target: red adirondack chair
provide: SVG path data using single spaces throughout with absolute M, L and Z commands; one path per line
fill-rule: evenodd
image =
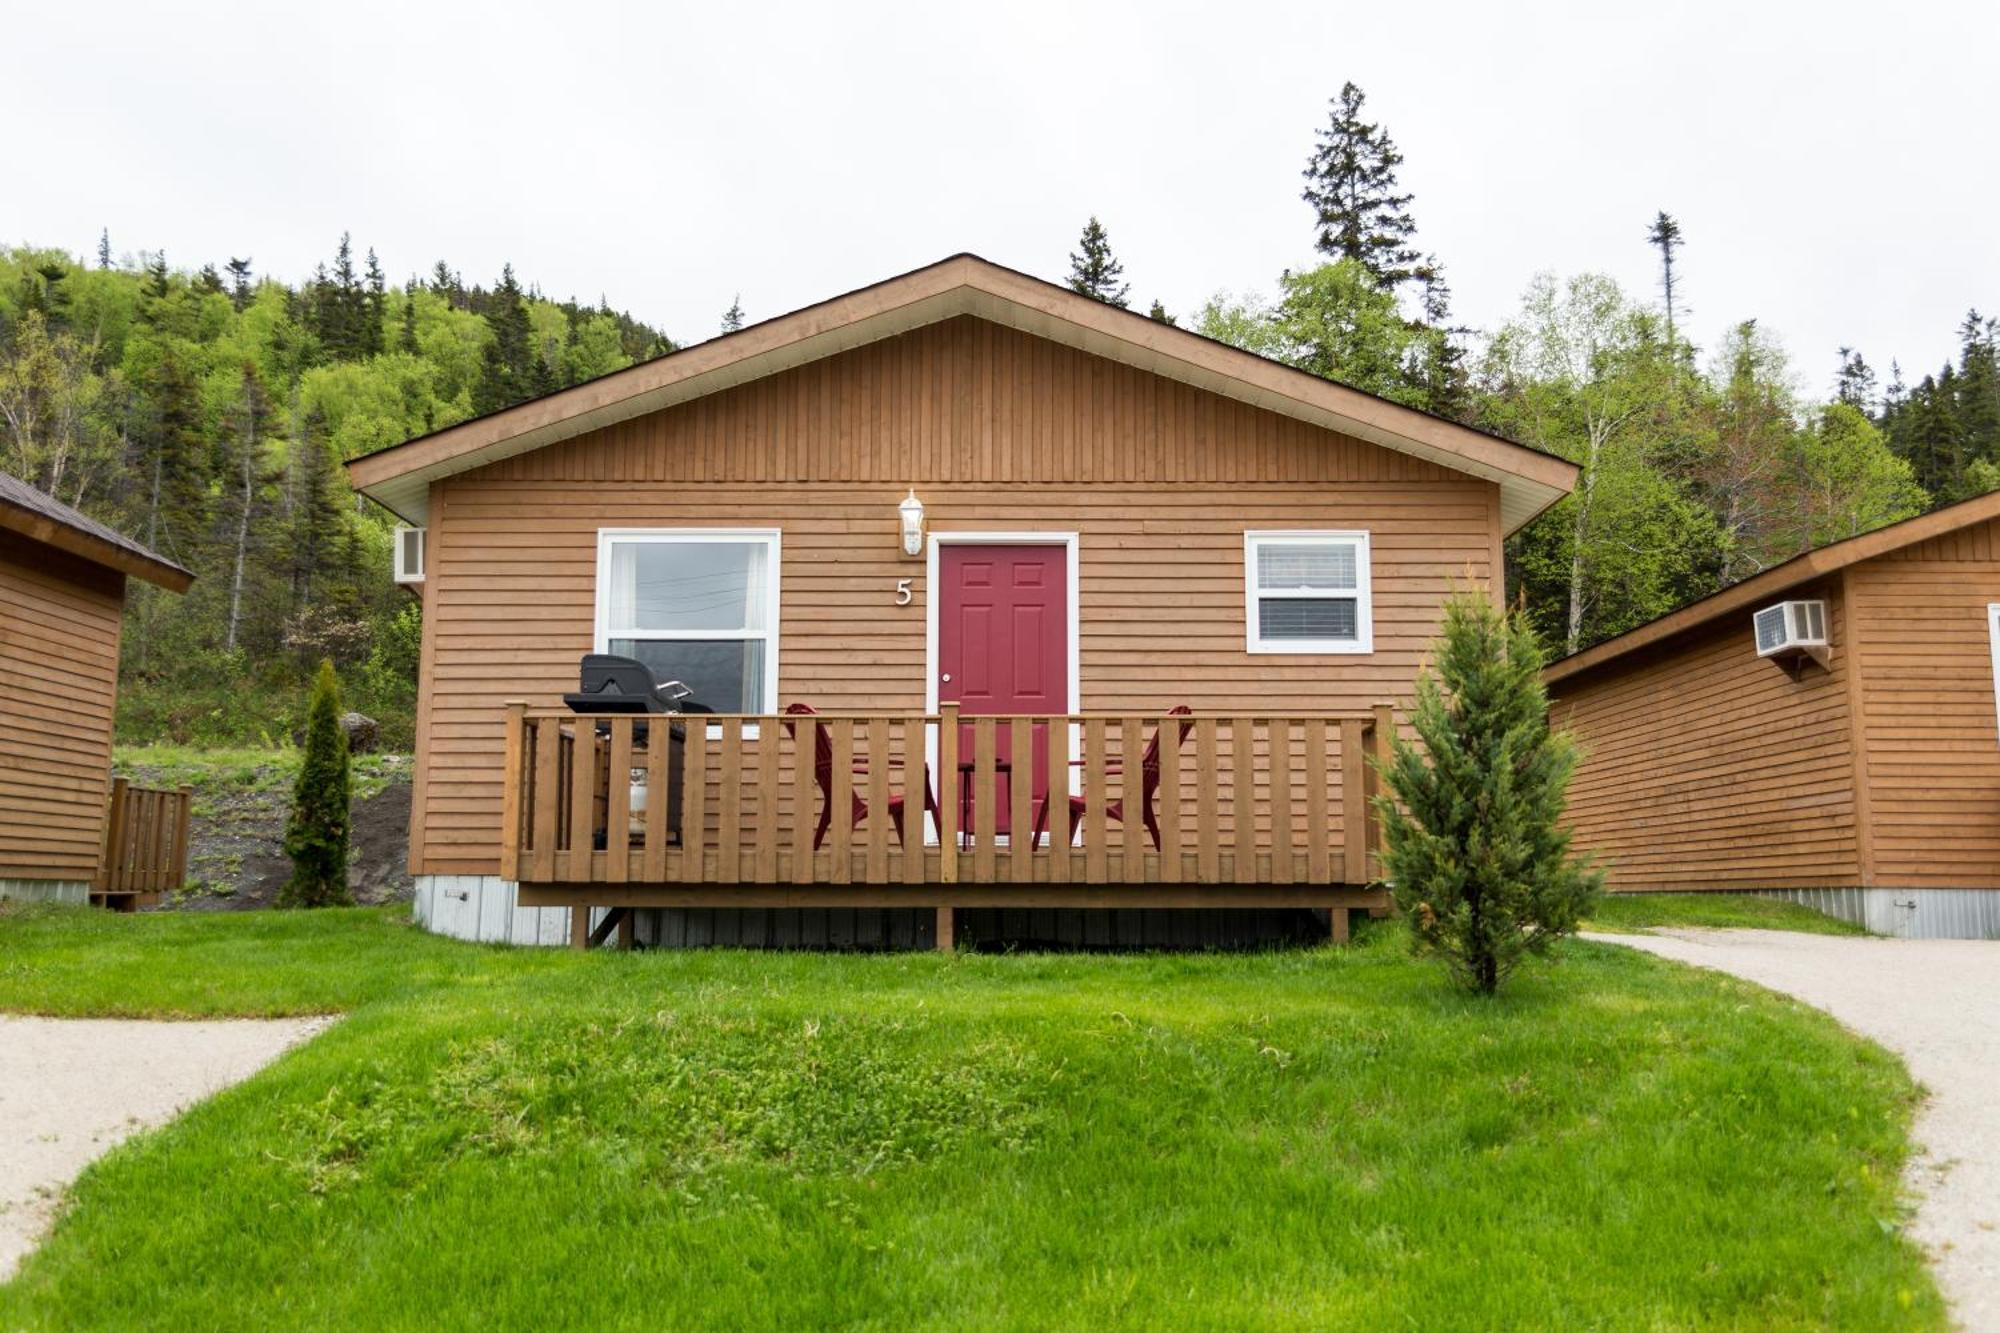
M 815 726 L 814 731 L 814 780 L 820 795 L 821 813 L 817 823 L 813 844 L 816 851 L 822 847 L 833 817 L 833 753 L 830 736 L 826 728 Z M 905 794 L 895 794 L 888 798 L 888 815 L 896 832 L 899 845 L 905 845 Z M 861 826 L 869 813 L 869 805 L 858 791 L 851 791 L 851 828 Z M 935 818 L 939 809 L 931 786 L 928 763 L 923 766 L 923 801 L 925 811 Z M 816 710 L 806 703 L 796 701 L 785 710 L 790 717 L 816 715 Z M 796 739 L 796 722 L 786 721 L 784 725 L 789 735 Z M 865 766 L 855 765 L 855 776 L 866 776 Z
M 1139 797 L 1141 816 L 1156 851 L 1160 848 L 1161 839 L 1154 807 L 1154 799 L 1162 780 L 1159 752 L 1160 730 L 1157 726 L 1140 759 L 1141 787 Z M 1069 796 L 1068 837 L 1072 845 L 1089 807 L 1090 792 Z M 1126 798 L 1105 803 L 1104 811 L 1108 820 L 1122 824 L 1126 814 Z M 1050 798 L 1043 801 L 1037 812 L 1035 834 L 1038 839 L 1047 830 Z M 1169 717 L 1191 717 L 1192 709 L 1186 705 L 1178 705 L 1169 710 Z M 1191 720 L 1178 723 L 1180 741 L 1184 744 L 1193 728 Z M 1122 774 L 1122 765 L 1114 762 L 1105 768 L 1108 775 Z

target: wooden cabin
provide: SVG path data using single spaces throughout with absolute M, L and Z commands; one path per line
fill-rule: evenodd
M 115 897 L 130 898 L 143 890 L 102 875 L 119 850 L 129 853 L 114 869 L 130 870 L 138 853 L 122 835 L 132 824 L 122 799 L 113 802 L 110 769 L 122 618 L 128 578 L 135 577 L 180 594 L 193 582 L 190 572 L 14 477 L 0 473 L 0 899 L 86 902 L 93 891 L 116 885 Z M 179 827 L 180 865 L 185 862 L 184 796 L 172 812 L 165 801 L 153 802 L 146 828 Z M 144 848 L 141 868 L 172 858 L 175 848 L 155 841 Z
M 991 934 L 1133 944 L 1186 937 L 1135 909 L 1310 911 L 1343 932 L 1348 910 L 1382 906 L 1369 857 L 1363 758 L 1394 723 L 1453 586 L 1499 586 L 1504 538 L 1570 489 L 1570 464 L 964 255 L 351 462 L 355 486 L 403 518 L 398 576 L 419 584 L 425 605 L 410 851 L 421 921 L 466 938 L 555 943 L 618 932 L 645 942 L 920 944 Z M 562 705 L 591 651 L 639 658 L 715 711 L 701 720 L 580 719 Z
M 1752 890 L 1802 900 L 1887 934 L 2000 938 L 2000 594 L 2000 492 L 1815 550 L 1547 668 L 1557 720 L 1577 730 L 1588 752 L 1571 789 L 1569 817 L 1578 844 L 1608 862 L 1612 890 Z

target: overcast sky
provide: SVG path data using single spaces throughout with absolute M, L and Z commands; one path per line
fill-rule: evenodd
M 1102 217 L 1141 308 L 1156 297 L 1185 313 L 1218 289 L 1270 289 L 1280 270 L 1310 262 L 1312 230 L 1298 175 L 1331 96 L 1352 78 L 1402 149 L 1422 246 L 1444 260 L 1463 321 L 1489 329 L 1507 318 L 1534 271 L 1605 271 L 1650 300 L 1656 273 L 1644 231 L 1661 207 L 1683 222 L 1685 295 L 1702 345 L 1748 316 L 1782 336 L 1804 389 L 1825 393 L 1841 343 L 1919 375 L 1946 358 L 1966 307 L 2000 312 L 1999 4 L 1491 4 L 1042 4 L 468 5 L 99 3 L 16 7 L 7 20 L 0 111 L 20 154 L 0 191 L 0 238 L 89 252 L 106 226 L 118 252 L 163 248 L 177 266 L 251 255 L 258 270 L 297 281 L 349 230 L 398 280 L 445 257 L 471 281 L 492 281 L 504 259 L 550 295 L 609 299 L 685 341 L 710 336 L 735 293 L 758 320 L 963 250 L 1056 279 L 1088 213 Z

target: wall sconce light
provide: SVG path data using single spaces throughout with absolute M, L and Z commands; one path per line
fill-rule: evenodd
M 903 551 L 906 556 L 915 557 L 924 553 L 924 507 L 912 488 L 906 498 L 898 505 Z

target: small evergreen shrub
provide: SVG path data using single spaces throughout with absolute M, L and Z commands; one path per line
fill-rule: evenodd
M 341 706 L 339 690 L 331 660 L 322 660 L 312 691 L 299 776 L 295 785 L 293 807 L 285 835 L 285 849 L 294 866 L 291 877 L 278 899 L 281 907 L 314 907 L 345 905 L 351 902 L 346 879 L 349 849 L 351 786 L 348 739 L 340 724 Z
M 1602 874 L 1571 853 L 1569 834 L 1559 825 L 1567 787 L 1581 755 L 1572 737 L 1549 728 L 1547 696 L 1540 679 L 1545 655 L 1524 614 L 1503 612 L 1481 591 L 1456 594 L 1446 604 L 1442 636 L 1433 646 L 1435 661 L 1418 676 L 1413 725 L 1421 746 L 1399 735 L 1381 769 L 1385 791 L 1375 799 L 1384 835 L 1384 861 L 1397 907 L 1407 917 L 1417 951 L 1441 957 L 1457 980 L 1479 992 L 1492 994 L 1526 955 L 1543 953 L 1553 940 L 1574 931 L 1601 888 Z

